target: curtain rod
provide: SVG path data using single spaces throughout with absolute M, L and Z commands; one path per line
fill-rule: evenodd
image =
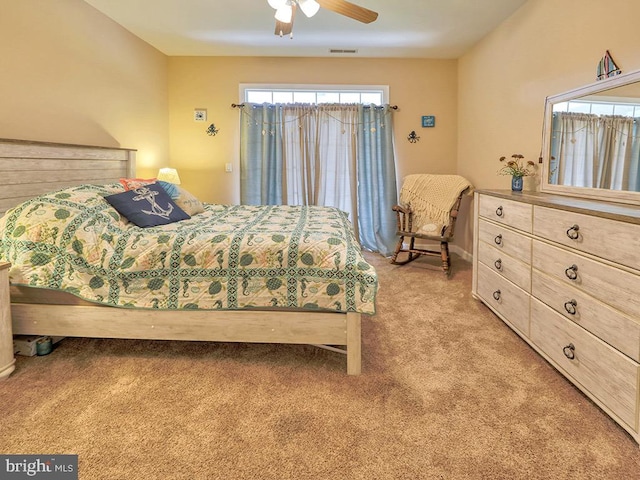
M 246 105 L 244 103 L 238 104 L 232 103 L 231 106 L 233 108 L 242 108 Z M 389 108 L 396 110 L 398 109 L 398 106 L 396 105 L 390 105 Z M 370 106 L 369 105 L 365 105 L 364 108 L 370 108 Z M 377 106 L 373 108 L 382 108 L 381 106 Z

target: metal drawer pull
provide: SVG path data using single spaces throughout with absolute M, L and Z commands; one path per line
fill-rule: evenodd
M 493 298 L 497 301 L 499 301 L 501 297 L 501 291 L 499 290 L 497 290 L 493 292 Z
M 498 270 L 502 270 L 502 263 L 501 259 L 497 259 L 494 263 L 495 268 Z
M 565 275 L 571 280 L 576 280 L 577 278 L 577 273 L 578 269 L 577 265 L 573 264 L 573 265 L 565 270 Z
M 575 347 L 571 342 L 570 344 L 564 347 L 563 350 L 564 355 L 569 359 L 572 360 L 575 358 Z
M 568 238 L 575 240 L 579 238 L 579 226 L 575 223 L 573 226 L 566 231 Z
M 503 215 L 503 208 L 504 207 L 500 206 L 496 209 L 496 212 L 495 212 L 498 217 L 502 217 Z
M 503 235 L 499 234 L 494 238 L 494 243 L 497 245 L 501 245 L 502 243 L 502 236 Z
M 576 307 L 578 302 L 574 299 L 573 299 L 569 301 L 564 303 L 564 307 L 568 314 L 573 315 L 577 313 Z

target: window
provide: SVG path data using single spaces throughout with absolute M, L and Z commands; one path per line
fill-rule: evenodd
M 388 86 L 351 86 L 329 85 L 274 85 L 240 84 L 240 98 L 247 102 L 259 104 L 266 103 L 298 103 L 311 104 L 334 103 L 348 104 L 355 103 L 381 105 L 388 102 Z

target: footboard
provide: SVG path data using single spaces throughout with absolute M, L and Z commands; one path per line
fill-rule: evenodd
M 361 371 L 361 314 L 353 312 L 345 313 L 306 311 L 258 310 L 216 311 L 118 309 L 96 305 L 63 305 L 12 303 L 11 308 L 14 334 L 101 338 L 118 338 L 162 340 L 204 341 L 338 345 L 346 345 L 347 374 L 358 375 Z

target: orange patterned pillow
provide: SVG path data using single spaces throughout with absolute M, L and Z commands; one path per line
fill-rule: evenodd
M 120 183 L 124 186 L 125 190 L 132 190 L 140 187 L 146 185 L 156 182 L 155 178 L 150 179 L 132 178 L 120 178 Z

